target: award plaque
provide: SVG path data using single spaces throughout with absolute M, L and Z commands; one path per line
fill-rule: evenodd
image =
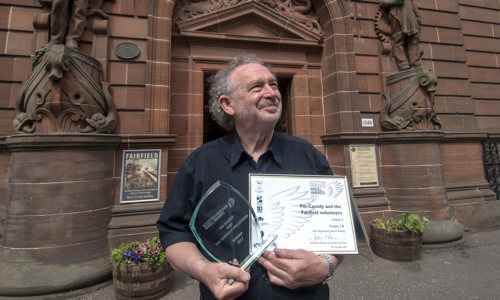
M 240 269 L 247 270 L 262 254 L 270 244 L 274 241 L 276 237 L 272 237 L 264 241 L 262 235 L 256 215 L 250 204 L 240 192 L 230 185 L 221 181 L 216 181 L 205 193 L 197 205 L 191 218 L 189 225 L 196 239 L 205 252 L 215 261 L 235 264 L 235 260 Z M 233 283 L 230 279 L 229 284 Z

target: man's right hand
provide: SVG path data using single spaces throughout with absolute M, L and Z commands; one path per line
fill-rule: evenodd
M 203 276 L 202 281 L 211 291 L 217 299 L 234 299 L 244 293 L 248 289 L 250 278 L 250 274 L 237 267 L 224 263 L 220 263 L 206 262 L 202 272 Z M 235 281 L 231 285 L 227 284 L 229 279 L 234 279 Z

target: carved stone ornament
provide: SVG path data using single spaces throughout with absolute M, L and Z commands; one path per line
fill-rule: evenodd
M 441 128 L 441 122 L 438 117 L 433 111 L 435 87 L 437 84 L 436 76 L 424 67 L 418 67 L 396 73 L 387 77 L 386 84 L 386 92 L 384 96 L 386 102 L 381 112 L 381 124 L 383 129 L 388 130 L 402 130 L 406 129 L 411 130 L 437 130 Z
M 23 86 L 18 96 L 16 107 L 17 115 L 13 123 L 15 130 L 19 133 L 50 133 L 57 132 L 80 133 L 110 133 L 115 129 L 118 116 L 111 96 L 108 89 L 108 84 L 101 81 L 103 73 L 100 63 L 93 58 L 79 51 L 60 44 L 48 44 L 36 52 L 33 64 L 33 73 L 27 82 Z
M 300 24 L 314 33 L 322 35 L 322 30 L 317 17 L 312 9 L 312 0 L 253 0 L 254 2 L 263 4 L 271 8 L 284 17 Z M 192 0 L 181 0 L 177 2 L 174 14 L 174 22 L 176 23 L 185 21 L 194 18 L 239 5 L 250 2 L 247 0 Z

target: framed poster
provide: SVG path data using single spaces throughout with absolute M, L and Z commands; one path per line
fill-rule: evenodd
M 122 165 L 121 188 L 120 203 L 130 203 L 150 201 L 159 201 L 160 179 L 161 149 L 154 150 L 123 150 Z

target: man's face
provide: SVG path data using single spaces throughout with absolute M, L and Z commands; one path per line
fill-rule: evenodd
M 253 63 L 238 66 L 232 73 L 230 77 L 235 87 L 233 93 L 228 96 L 228 102 L 231 108 L 230 112 L 226 111 L 233 116 L 236 126 L 256 126 L 267 125 L 273 128 L 280 118 L 282 105 L 281 98 L 276 79 L 270 71 L 266 67 Z

